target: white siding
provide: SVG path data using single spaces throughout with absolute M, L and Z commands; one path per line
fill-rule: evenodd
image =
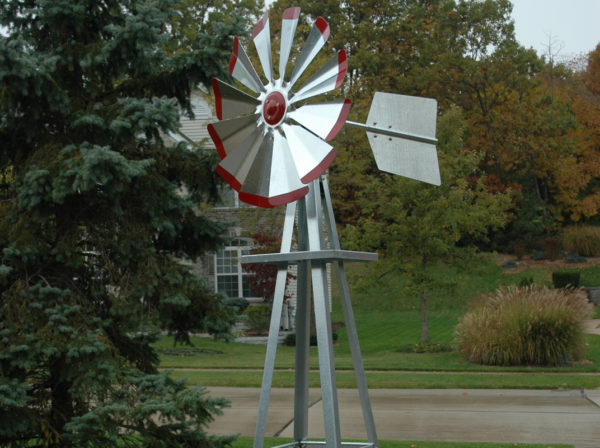
M 216 121 L 216 118 L 212 112 L 211 107 L 203 96 L 201 92 L 197 91 L 192 93 L 191 104 L 195 116 L 193 120 L 183 115 L 180 120 L 181 124 L 179 131 L 183 136 L 192 141 L 198 143 L 202 143 L 207 147 L 215 148 L 207 130 L 207 124 L 213 121 Z

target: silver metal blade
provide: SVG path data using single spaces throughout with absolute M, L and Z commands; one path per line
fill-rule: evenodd
M 377 165 L 380 170 L 437 185 L 441 184 L 436 148 L 435 144 L 373 132 L 367 132 L 368 139 L 372 149 Z M 377 92 L 376 91 L 367 120 L 367 126 L 399 131 L 435 139 L 437 110 L 437 102 L 433 99 Z
M 347 58 L 345 50 L 341 50 L 335 55 L 314 74 L 294 95 L 289 104 L 291 104 L 304 99 L 331 91 L 341 86 L 345 77 L 347 70 Z
M 237 191 L 239 191 L 246 180 L 251 167 L 254 160 L 257 155 L 265 136 L 263 130 L 255 127 L 253 132 L 224 158 L 217 167 L 217 173 L 228 182 L 231 187 Z
M 303 183 L 307 184 L 321 175 L 329 166 L 335 158 L 337 153 L 334 148 L 316 135 L 300 126 L 283 123 L 281 126 L 287 139 L 298 175 Z
M 215 103 L 216 113 L 219 120 L 228 119 L 244 115 L 256 113 L 260 103 L 257 99 L 226 83 L 213 77 L 212 82 L 213 91 L 215 96 Z
M 274 149 L 271 173 L 271 186 L 272 196 L 269 201 L 273 205 L 277 205 L 292 202 L 305 196 L 308 192 L 308 187 L 302 183 L 296 168 L 288 142 L 284 136 L 278 131 L 274 131 Z
M 300 7 L 293 7 L 285 10 L 283 14 L 281 34 L 279 67 L 279 75 L 282 80 L 285 78 L 285 73 L 290 54 L 297 25 L 300 13 Z
M 237 36 L 234 39 L 234 44 L 229 66 L 229 72 L 233 77 L 251 90 L 257 93 L 265 91 L 265 89 L 259 77 L 251 63 L 243 46 L 240 42 Z
M 272 207 L 295 201 L 308 194 L 308 187 L 300 182 L 288 144 L 279 131 L 266 133 L 246 174 L 244 174 L 247 161 L 239 163 L 237 170 L 235 174 L 230 173 L 228 169 L 233 169 L 234 164 L 225 162 L 221 165 L 224 170 L 235 178 L 235 188 L 240 184 L 239 197 L 241 201 L 261 207 Z M 243 175 L 246 180 L 240 182 Z
M 247 140 L 252 133 L 257 129 L 257 121 L 260 115 L 258 114 L 212 123 L 207 126 L 208 131 L 214 143 L 220 158 L 223 159 L 233 150 L 243 142 Z
M 333 102 L 318 104 L 305 105 L 293 111 L 288 112 L 288 116 L 323 139 L 329 141 L 334 138 L 344 125 L 351 107 L 351 100 L 343 100 Z
M 288 203 L 303 197 L 308 191 L 308 187 L 302 184 L 297 173 L 285 138 L 277 131 L 267 134 L 256 156 L 245 181 L 240 190 L 239 200 L 263 207 L 271 207 Z
M 252 161 L 245 178 L 239 191 L 239 197 L 242 201 L 263 207 L 271 207 L 268 201 L 270 194 L 270 169 L 273 153 L 273 137 L 270 131 L 265 136 L 255 156 Z
M 253 30 L 252 37 L 266 78 L 269 82 L 273 82 L 272 55 L 271 48 L 270 31 L 268 11 L 266 11 Z
M 330 29 L 328 24 L 322 17 L 318 17 L 313 26 L 303 49 L 293 70 L 289 83 L 289 88 L 291 88 L 304 72 L 305 70 L 324 45 L 329 37 L 330 33 Z

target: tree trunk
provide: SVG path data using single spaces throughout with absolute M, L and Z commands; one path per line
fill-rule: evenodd
M 427 298 L 426 291 L 423 289 L 421 299 L 421 334 L 420 343 L 426 343 L 429 341 L 428 334 L 428 327 L 427 304 Z
M 73 405 L 73 400 L 70 391 L 72 384 L 70 381 L 63 379 L 64 370 L 67 363 L 65 357 L 61 356 L 51 362 L 49 367 L 50 375 L 51 407 L 49 411 L 48 420 L 51 430 L 56 435 L 50 440 L 46 439 L 47 446 L 54 448 L 73 446 L 70 442 L 62 437 L 65 425 L 71 418 L 74 414 Z
M 426 270 L 428 258 L 425 254 L 421 261 L 422 276 L 421 281 L 422 290 L 421 301 L 421 335 L 420 342 L 425 343 L 429 342 L 428 331 L 427 299 L 426 290 L 425 288 L 426 284 Z

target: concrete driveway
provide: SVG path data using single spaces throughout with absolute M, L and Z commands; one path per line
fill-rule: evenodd
M 379 440 L 455 441 L 484 442 L 573 444 L 577 448 L 600 448 L 600 391 L 583 392 L 579 391 L 477 390 L 403 390 L 373 389 L 370 394 Z M 231 401 L 231 406 L 209 426 L 209 432 L 215 434 L 235 434 L 250 436 L 254 435 L 260 388 L 241 388 L 209 387 L 211 396 L 224 397 Z M 293 425 L 293 389 L 272 389 L 266 436 L 292 437 Z M 366 439 L 357 390 L 338 390 L 342 439 L 346 441 Z M 322 412 L 319 389 L 310 389 L 309 434 L 311 439 L 324 439 Z

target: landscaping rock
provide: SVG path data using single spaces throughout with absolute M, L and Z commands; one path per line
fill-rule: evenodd
M 588 287 L 584 288 L 588 296 L 588 299 L 593 303 L 598 306 L 600 305 L 600 287 Z
M 502 264 L 502 268 L 507 269 L 515 269 L 518 267 L 518 263 L 514 261 L 508 261 Z

